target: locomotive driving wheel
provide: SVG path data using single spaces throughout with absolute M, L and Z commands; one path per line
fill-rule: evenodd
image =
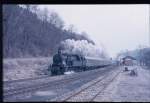
M 62 66 L 53 66 L 51 70 L 51 74 L 54 75 L 63 75 L 65 71 L 64 67 Z

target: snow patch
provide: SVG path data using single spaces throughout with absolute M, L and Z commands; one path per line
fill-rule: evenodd
M 137 68 L 138 74 L 137 76 L 130 76 L 130 71 L 125 72 L 123 71 L 119 75 L 103 92 L 99 94 L 95 101 L 103 101 L 124 102 L 146 102 L 150 101 L 150 71 L 148 70 L 146 70 L 138 66 L 130 66 L 129 69 L 132 70 L 136 68 Z M 124 68 L 122 67 L 123 68 L 122 70 L 124 70 Z
M 48 67 L 52 62 L 52 58 L 51 57 L 47 57 L 45 58 L 21 58 L 7 59 L 3 59 L 3 81 L 7 81 L 14 80 L 22 79 L 33 78 L 38 77 L 44 75 L 46 74 L 44 74 Z
M 37 91 L 36 93 L 35 91 L 35 95 L 41 96 L 54 95 L 55 93 L 51 91 Z
M 66 75 L 76 73 L 73 71 L 70 71 L 63 73 L 66 74 Z

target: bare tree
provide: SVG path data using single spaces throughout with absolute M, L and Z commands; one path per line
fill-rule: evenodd
M 42 20 L 43 22 L 47 22 L 49 17 L 48 14 L 49 16 L 49 12 L 47 8 L 43 8 L 45 9 L 39 9 L 38 12 L 39 10 L 38 14 L 38 18 Z M 34 7 L 34 9 L 35 9 L 35 8 Z M 38 9 L 38 8 L 37 7 L 37 9 Z
M 8 57 L 12 58 L 17 57 L 24 57 L 29 56 L 27 57 L 34 56 L 50 56 L 57 52 L 57 45 L 62 41 L 67 39 L 82 40 L 86 40 L 89 42 L 88 40 L 80 35 L 77 35 L 77 33 L 75 33 L 72 35 L 70 35 L 70 32 L 60 29 L 61 28 L 62 28 L 64 24 L 62 20 L 57 13 L 53 13 L 53 19 L 51 18 L 53 21 L 54 19 L 53 24 L 45 20 L 49 20 L 50 16 L 51 16 L 51 12 L 49 12 L 46 8 L 41 10 L 39 7 L 40 10 L 41 11 L 36 13 L 31 11 L 35 11 L 39 8 L 34 5 L 3 5 L 3 26 L 4 24 L 3 33 L 3 55 L 6 59 Z M 46 19 L 44 20 L 42 22 L 42 19 Z M 71 52 L 72 50 L 74 48 L 71 48 Z
M 64 22 L 56 12 L 51 12 L 48 22 L 49 22 L 57 27 L 61 29 L 64 27 Z
M 39 9 L 37 5 L 31 5 L 31 10 L 36 13 Z
M 70 24 L 67 30 L 69 32 L 72 34 L 76 32 L 76 29 L 74 25 L 72 24 Z
M 30 5 L 28 4 L 23 6 L 29 11 L 31 6 L 32 5 Z

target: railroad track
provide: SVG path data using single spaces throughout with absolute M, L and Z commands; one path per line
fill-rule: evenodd
M 4 86 L 4 88 L 2 88 L 6 91 L 9 90 L 10 86 L 12 88 L 10 89 L 15 89 L 16 86 L 17 88 L 20 87 L 26 87 L 23 85 L 26 85 L 33 86 L 29 84 L 32 84 L 30 83 L 35 84 L 39 82 L 39 81 L 43 81 L 42 82 L 46 80 L 49 81 L 57 80 L 57 76 L 49 77 L 51 76 L 43 76 L 39 77 L 33 78 L 22 79 L 10 81 L 5 81 L 3 82 Z M 110 66 L 111 65 L 107 65 L 99 67 L 100 68 L 102 68 Z M 63 75 L 59 75 L 62 77 L 63 79 Z M 31 83 L 27 82 L 30 81 L 31 81 Z M 95 69 L 90 69 L 93 70 Z M 86 71 L 88 71 L 87 69 Z
M 66 80 L 66 78 L 61 80 L 49 82 L 47 83 L 42 83 L 38 85 L 34 85 L 21 88 L 8 90 L 6 91 L 4 91 L 4 98 L 6 99 L 12 96 L 25 93 L 31 92 L 45 88 L 54 87 L 57 85 L 60 85 L 68 83 L 72 81 L 78 80 L 84 77 L 90 76 L 88 75 L 90 74 L 88 73 L 83 74 L 85 75 L 80 75 L 73 77 L 67 78 Z M 107 69 L 106 69 L 102 71 L 100 70 L 99 72 L 95 71 L 96 72 L 90 72 L 92 73 L 89 75 L 94 75 L 93 76 L 97 74 L 97 75 L 101 72 L 106 72 L 109 70 Z
M 64 96 L 63 97 L 65 98 L 58 99 L 54 99 L 51 101 L 64 101 L 62 102 L 69 101 L 93 101 L 106 87 L 118 76 L 121 71 L 120 69 L 118 73 L 118 70 L 117 73 L 116 73 L 111 72 L 101 78 L 97 80 L 92 83 L 91 83 L 85 87 L 81 88 L 83 89 L 79 89 L 76 91 L 72 91 L 74 92 L 76 93 L 70 93 Z M 99 90 L 93 89 L 91 88 L 95 88 L 93 87 L 97 85 L 99 88 Z M 91 93 L 89 93 L 89 96 L 88 93 L 89 92 L 91 91 L 89 90 L 93 90 L 95 93 L 91 95 Z M 113 73 L 113 76 L 112 76 L 108 78 L 109 75 L 111 74 Z M 50 101 L 52 100 L 47 100 Z M 106 79 L 107 78 L 109 79 Z
M 35 84 L 39 85 L 39 83 L 43 83 L 50 82 L 62 79 L 65 77 L 62 75 L 60 77 L 59 75 L 59 79 L 57 76 L 53 77 L 47 76 L 39 78 L 33 78 L 35 79 L 31 78 L 31 80 L 29 79 L 23 79 L 22 81 L 20 80 L 12 82 L 12 81 L 6 83 L 4 82 L 3 88 L 4 86 L 3 90 L 6 92 L 10 90 L 13 90 L 27 87 L 37 85 Z
M 90 101 L 93 101 L 105 88 L 109 86 L 108 85 L 112 82 L 114 82 L 112 81 L 116 79 L 115 78 L 119 75 L 121 71 L 119 71 L 111 80 L 109 83 L 104 86 L 102 90 L 97 93 Z
M 50 77 L 48 76 L 40 76 L 42 77 L 29 78 L 25 79 L 21 79 L 8 81 L 3 81 L 3 83 L 7 85 L 7 84 L 20 82 L 24 81 L 35 80 L 46 78 Z

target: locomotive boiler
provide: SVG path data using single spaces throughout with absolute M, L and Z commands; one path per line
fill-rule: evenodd
M 111 65 L 112 61 L 108 59 L 103 59 L 91 57 L 87 57 L 82 55 L 76 54 L 70 54 L 64 53 L 66 54 L 61 54 L 61 58 L 57 56 L 54 56 L 53 59 L 53 63 L 51 67 L 50 68 L 51 74 L 54 75 L 59 75 L 64 74 L 64 72 L 70 71 L 72 70 L 76 72 L 84 71 L 89 70 L 90 70 L 106 66 Z M 60 59 L 62 60 L 59 60 Z

